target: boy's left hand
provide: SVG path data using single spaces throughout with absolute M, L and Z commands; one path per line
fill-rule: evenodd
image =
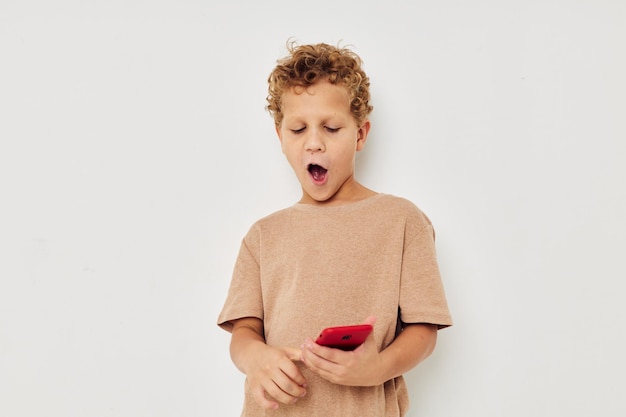
M 319 345 L 309 338 L 301 345 L 303 361 L 309 369 L 328 381 L 336 384 L 352 386 L 373 386 L 381 383 L 381 358 L 372 332 L 368 337 L 365 342 L 353 351 L 345 351 Z M 373 315 L 366 319 L 364 323 L 374 325 L 377 320 Z

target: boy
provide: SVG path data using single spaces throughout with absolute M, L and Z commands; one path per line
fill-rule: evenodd
M 452 325 L 436 261 L 433 229 L 427 217 L 412 203 L 402 198 L 374 192 L 357 182 L 354 177 L 355 154 L 364 147 L 370 127 L 369 80 L 361 67 L 360 58 L 350 50 L 323 44 L 298 46 L 292 43 L 288 47 L 290 55 L 281 60 L 269 76 L 268 110 L 273 117 L 281 148 L 301 185 L 302 197 L 298 203 L 257 221 L 243 239 L 226 301 L 218 320 L 219 326 L 232 333 L 230 351 L 233 362 L 246 375 L 245 398 L 242 416 L 372 416 L 379 417 L 404 416 L 408 407 L 408 394 L 402 375 L 430 355 L 435 346 L 437 330 Z M 375 324 L 374 330 L 363 344 L 352 352 L 317 345 L 312 338 L 324 327 L 355 324 L 360 322 Z

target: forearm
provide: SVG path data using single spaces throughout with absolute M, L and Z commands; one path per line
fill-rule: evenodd
M 401 375 L 407 372 L 424 360 L 432 353 L 436 345 L 437 333 L 437 328 L 435 325 L 423 324 L 408 324 L 404 329 L 389 346 L 380 353 L 380 384 L 384 382 Z
M 248 367 L 247 364 L 248 360 L 254 356 L 250 353 L 256 349 L 264 347 L 265 343 L 263 335 L 263 324 L 259 319 L 251 318 L 244 318 L 236 321 L 233 327 L 230 346 L 230 352 L 231 358 L 236 367 L 246 375 Z

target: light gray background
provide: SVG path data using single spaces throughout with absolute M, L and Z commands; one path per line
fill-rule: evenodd
M 439 257 L 455 326 L 440 333 L 437 350 L 429 360 L 408 374 L 413 416 L 623 416 L 625 383 L 624 300 L 626 214 L 626 81 L 626 3 L 622 1 L 390 1 L 53 1 L 1 0 L 0 17 L 0 416 L 236 416 L 241 408 L 243 377 L 229 361 L 229 336 L 214 325 L 226 293 L 240 240 L 254 220 L 297 201 L 300 189 L 280 151 L 270 116 L 265 112 L 266 78 L 278 57 L 284 56 L 286 39 L 349 45 L 363 57 L 372 85 L 374 110 L 370 140 L 358 159 L 358 179 L 371 188 L 411 199 L 430 216 L 437 230 Z

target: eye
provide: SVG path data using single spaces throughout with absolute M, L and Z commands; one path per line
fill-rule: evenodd
M 339 131 L 341 129 L 339 128 L 335 128 L 327 126 L 324 128 L 330 133 L 335 133 Z
M 303 127 L 299 129 L 290 129 L 292 133 L 296 134 L 300 134 L 300 133 L 304 132 L 305 128 L 306 127 Z

